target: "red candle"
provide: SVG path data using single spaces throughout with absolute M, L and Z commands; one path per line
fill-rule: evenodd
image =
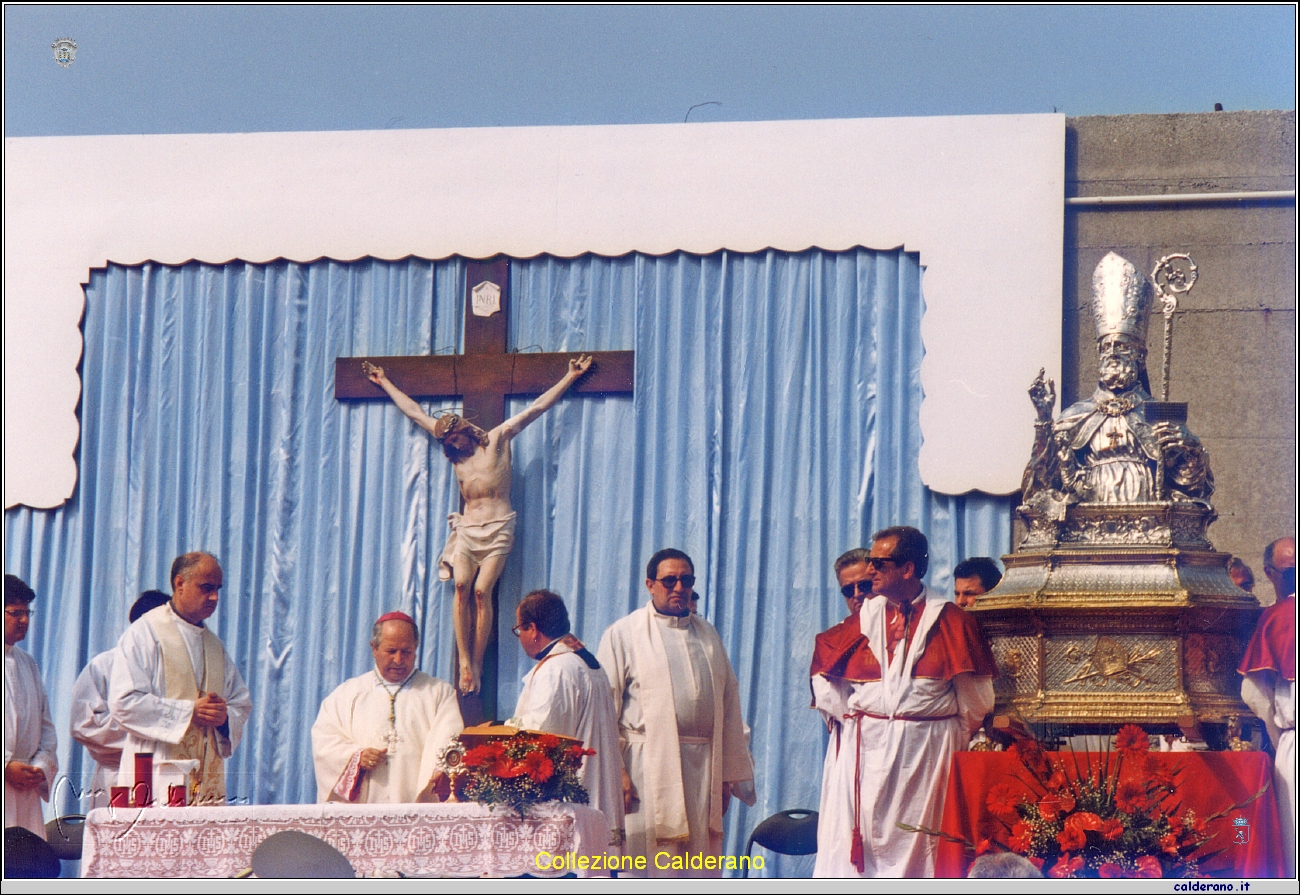
M 152 765 L 153 753 L 135 753 L 135 781 L 132 791 L 132 803 L 134 807 L 141 808 L 148 807 L 152 800 L 152 782 L 153 770 Z

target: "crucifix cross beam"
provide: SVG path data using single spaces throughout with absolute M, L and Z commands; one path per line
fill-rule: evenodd
M 506 397 L 541 395 L 564 376 L 573 353 L 522 354 L 508 351 L 509 259 L 500 257 L 486 261 L 467 262 L 463 355 L 360 357 L 336 358 L 335 395 L 338 400 L 389 400 L 384 390 L 369 380 L 363 361 L 383 368 L 390 382 L 411 398 L 461 398 L 461 416 L 487 431 L 504 422 Z M 589 352 L 594 362 L 591 370 L 569 389 L 580 395 L 625 394 L 633 391 L 634 351 L 599 351 Z M 463 720 L 469 726 L 497 716 L 497 635 L 500 621 L 498 586 L 492 595 L 494 626 L 484 659 L 481 691 L 476 694 L 459 694 Z M 457 678 L 454 656 L 452 680 Z
M 385 392 L 367 378 L 362 361 L 383 367 L 389 379 L 411 398 L 462 398 L 462 416 L 487 431 L 504 421 L 506 397 L 540 395 L 565 374 L 571 353 L 520 353 L 507 351 L 509 299 L 509 259 L 496 259 L 488 262 L 468 262 L 464 331 L 465 352 L 455 355 L 364 357 L 341 357 L 336 360 L 335 397 L 341 400 L 387 400 Z M 631 393 L 633 389 L 634 351 L 599 351 L 590 353 L 594 362 L 592 371 L 572 387 L 571 392 L 590 395 Z

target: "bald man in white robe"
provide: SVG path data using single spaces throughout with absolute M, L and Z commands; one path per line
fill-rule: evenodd
M 219 561 L 209 553 L 191 552 L 176 558 L 171 571 L 173 589 L 170 602 L 142 615 L 120 638 L 110 678 L 109 707 L 112 717 L 126 732 L 117 784 L 131 787 L 135 782 L 135 754 L 152 752 L 155 769 L 164 761 L 197 761 L 188 798 L 190 805 L 223 806 L 227 803 L 224 764 L 238 746 L 252 706 L 247 684 L 219 638 L 204 623 L 217 608 L 224 576 Z M 166 804 L 167 793 L 150 793 L 155 803 Z

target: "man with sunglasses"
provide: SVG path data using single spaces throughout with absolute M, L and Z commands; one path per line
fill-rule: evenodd
M 693 561 L 681 550 L 666 549 L 653 554 L 646 569 L 650 603 L 611 625 L 603 635 L 597 655 L 613 690 L 625 770 L 623 784 L 628 856 L 644 855 L 650 876 L 721 876 L 716 856 L 721 854 L 722 819 L 736 785 L 753 779 L 753 763 L 746 745 L 737 679 L 715 628 L 701 616 L 689 611 L 695 580 Z M 735 794 L 753 805 L 752 788 L 738 787 Z
M 869 877 L 931 877 L 935 871 L 935 838 L 901 830 L 899 824 L 937 829 L 941 824 L 942 802 L 953 753 L 963 748 L 994 706 L 992 681 L 996 667 L 974 617 L 922 583 L 929 562 L 927 538 L 914 527 L 896 526 L 876 532 L 866 564 L 870 567 L 873 595 L 859 611 L 860 627 L 869 648 L 857 677 L 864 679 L 847 694 L 847 714 L 857 720 L 853 774 L 841 776 L 851 782 L 852 817 L 856 821 L 847 841 L 827 845 L 848 855 L 849 873 Z
M 865 681 L 865 667 L 871 657 L 858 615 L 863 603 L 872 596 L 872 570 L 869 551 L 863 548 L 854 548 L 841 555 L 834 563 L 834 570 L 848 614 L 845 619 L 816 636 L 810 675 L 810 685 L 813 696 L 812 707 L 819 711 L 830 735 L 824 764 L 818 828 L 818 849 L 814 875 L 818 877 L 843 877 L 857 874 L 846 846 L 854 826 L 853 780 L 856 767 L 856 751 L 858 720 L 848 709 L 848 699 L 854 689 Z

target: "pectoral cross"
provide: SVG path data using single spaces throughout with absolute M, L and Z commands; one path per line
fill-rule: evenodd
M 572 353 L 519 353 L 507 351 L 509 300 L 509 259 L 500 256 L 490 261 L 467 261 L 464 327 L 464 354 L 452 355 L 336 358 L 335 394 L 338 400 L 389 400 L 383 390 L 368 379 L 362 365 L 363 360 L 383 367 L 390 381 L 412 398 L 462 398 L 462 416 L 486 431 L 504 422 L 506 397 L 540 395 L 565 374 Z M 634 351 L 583 351 L 592 355 L 594 368 L 570 389 L 580 395 L 627 394 L 633 390 Z M 459 694 L 462 717 L 468 726 L 497 717 L 497 637 L 494 631 L 485 656 L 482 690 L 477 694 Z M 498 586 L 492 596 L 494 617 L 500 620 Z M 453 655 L 450 680 L 457 680 L 457 658 Z
M 391 757 L 397 750 L 397 745 L 402 741 L 394 727 L 390 727 L 389 731 L 384 738 L 387 752 Z

